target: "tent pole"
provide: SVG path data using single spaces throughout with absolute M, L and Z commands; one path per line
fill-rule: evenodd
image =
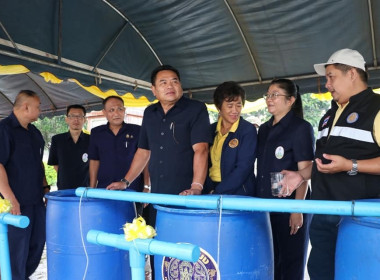
M 372 9 L 372 1 L 370 0 L 368 0 L 369 18 L 370 24 L 371 34 L 372 50 L 374 58 L 373 61 L 374 66 L 377 67 L 377 61 L 376 44 L 374 32 L 374 25 Z
M 7 31 L 5 27 L 4 26 L 0 20 L 0 26 L 3 30 L 6 35 L 12 44 L 14 48 L 17 52 L 17 53 L 21 55 L 21 52 L 14 41 L 13 40 L 10 35 Z
M 134 87 L 136 86 L 136 81 L 131 82 L 124 80 L 112 77 L 102 74 L 93 73 L 83 70 L 78 69 L 71 67 L 60 65 L 42 60 L 21 55 L 11 52 L 3 50 L 0 50 L 0 54 L 3 55 L 7 56 L 12 57 L 26 61 L 48 66 L 67 71 L 80 74 L 87 76 L 98 78 L 101 77 L 102 79 Z M 151 90 L 150 86 L 148 86 L 142 85 L 137 83 L 139 88 L 145 89 L 150 91 Z

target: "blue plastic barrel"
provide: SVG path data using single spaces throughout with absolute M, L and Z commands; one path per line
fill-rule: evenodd
M 165 241 L 179 243 L 191 243 L 201 247 L 201 256 L 197 263 L 191 263 L 167 257 L 155 256 L 155 279 L 196 279 L 215 280 L 219 279 L 238 280 L 263 279 L 273 279 L 273 256 L 271 231 L 268 213 L 264 212 L 233 211 L 227 210 L 222 212 L 220 221 L 219 211 L 156 206 L 157 212 L 156 227 L 157 235 L 155 239 Z M 217 264 L 219 251 L 219 264 Z M 218 243 L 218 232 L 220 237 Z
M 339 229 L 336 248 L 335 265 L 335 280 L 357 279 L 356 280 L 380 279 L 380 217 L 343 217 Z M 380 199 L 373 199 L 371 200 L 361 200 L 364 201 L 372 201 L 375 203 L 380 203 Z
M 352 279 L 362 280 L 373 279 L 379 279 L 380 271 L 380 252 L 379 248 L 380 244 L 380 217 L 344 217 L 339 227 L 339 230 L 336 249 L 335 266 L 335 280 Z
M 80 205 L 80 197 L 75 196 L 75 190 L 63 190 L 46 194 L 48 199 L 47 212 L 47 230 L 46 234 L 48 279 L 60 280 L 75 279 L 83 279 L 86 272 L 86 280 L 123 279 L 131 279 L 131 275 L 129 263 L 129 252 L 115 248 L 87 243 L 86 238 L 87 232 L 91 229 L 99 230 L 111 233 L 123 234 L 122 225 L 127 222 L 131 222 L 134 217 L 134 211 L 133 204 L 129 202 L 87 198 L 83 198 Z M 81 235 L 83 238 L 88 257 L 88 262 L 86 256 L 82 242 Z

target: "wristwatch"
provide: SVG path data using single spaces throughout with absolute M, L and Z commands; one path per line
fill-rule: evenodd
M 126 184 L 126 188 L 128 188 L 130 184 L 130 182 L 124 178 L 123 177 L 120 181 L 120 182 L 124 182 Z
M 358 171 L 358 169 L 357 160 L 355 159 L 351 159 L 352 163 L 352 168 L 351 170 L 347 172 L 347 174 L 352 176 L 353 175 L 357 175 Z

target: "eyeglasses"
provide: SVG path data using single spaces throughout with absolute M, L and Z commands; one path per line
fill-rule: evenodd
M 263 97 L 265 100 L 270 99 L 276 99 L 280 96 L 286 96 L 288 95 L 281 94 L 277 92 L 272 92 L 274 93 L 267 93 L 263 95 Z
M 68 115 L 67 118 L 70 119 L 75 119 L 80 120 L 85 118 L 85 116 L 72 115 Z

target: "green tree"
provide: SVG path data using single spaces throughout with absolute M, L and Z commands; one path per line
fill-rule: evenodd
M 311 97 L 311 94 L 303 94 L 302 97 L 304 116 L 305 120 L 306 120 L 311 123 L 312 127 L 313 127 L 315 136 L 316 136 L 318 128 L 319 122 L 320 120 L 330 107 L 331 103 L 331 101 L 322 101 L 318 99 L 314 98 Z
M 61 116 L 55 116 L 50 118 L 46 117 L 41 119 L 39 119 L 33 123 L 41 132 L 45 142 L 46 147 L 49 147 L 49 145 L 51 141 L 51 137 L 56 134 L 62 133 L 68 131 L 68 127 L 65 121 L 65 116 L 63 115 L 59 115 Z
M 55 185 L 57 181 L 57 174 L 53 166 L 47 165 L 46 161 L 45 163 L 44 161 L 45 174 L 48 185 Z

